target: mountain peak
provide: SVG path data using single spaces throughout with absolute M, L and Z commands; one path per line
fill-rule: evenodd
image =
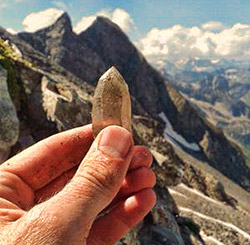
M 69 15 L 65 12 L 60 15 L 60 16 L 53 24 L 43 29 L 41 29 L 33 33 L 27 32 L 21 32 L 17 34 L 17 36 L 27 42 L 37 50 L 48 55 L 51 52 L 49 51 L 51 46 L 55 47 L 55 46 L 59 47 L 62 40 L 69 39 L 72 37 L 73 31 L 72 33 L 72 28 L 71 21 Z
M 94 22 L 89 28 L 78 35 L 81 40 L 85 43 L 87 43 L 89 47 L 97 53 L 101 55 L 106 61 L 109 60 L 108 65 L 112 66 L 115 64 L 120 69 L 120 65 L 116 62 L 117 60 L 124 61 L 129 56 L 133 55 L 136 51 L 133 45 L 130 41 L 126 34 L 123 32 L 119 26 L 106 17 L 98 16 Z M 120 58 L 123 57 L 123 59 Z
M 47 28 L 50 29 L 63 29 L 68 31 L 72 31 L 72 27 L 71 20 L 69 16 L 65 11 L 55 22 L 54 24 Z
M 118 25 L 113 22 L 108 18 L 103 16 L 97 16 L 96 20 L 95 21 L 95 22 L 101 24 L 99 23 L 103 24 L 119 28 L 120 29 Z
M 85 32 L 98 32 L 102 30 L 104 33 L 104 30 L 112 32 L 115 32 L 120 34 L 124 34 L 120 27 L 109 19 L 109 18 L 102 16 L 97 16 L 95 20 L 92 24 L 92 25 L 88 27 L 88 28 L 80 33 L 79 34 L 80 38 L 82 35 L 83 37 Z

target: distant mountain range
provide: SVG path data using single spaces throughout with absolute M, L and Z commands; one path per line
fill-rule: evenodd
M 240 143 L 244 147 L 246 155 L 248 155 L 250 151 L 250 61 L 220 60 L 213 60 L 193 58 L 188 60 L 178 60 L 173 63 L 170 62 L 166 62 L 165 66 L 157 67 L 159 69 L 163 76 L 168 77 L 168 82 L 170 81 L 172 85 L 180 91 L 196 105 L 200 110 L 202 115 L 218 127 L 223 129 L 226 134 Z
M 186 59 L 167 60 L 153 64 L 152 65 L 157 69 L 163 71 L 163 70 L 168 71 L 168 74 L 173 75 L 185 71 L 191 71 L 199 73 L 214 73 L 231 69 L 248 70 L 250 69 L 250 59 L 240 60 L 217 59 L 212 59 L 192 58 L 188 58 L 190 59 L 184 58 Z
M 0 120 L 0 159 L 3 160 L 41 139 L 59 131 L 82 125 L 90 122 L 91 103 L 95 85 L 101 75 L 113 65 L 117 67 L 128 84 L 132 99 L 133 119 L 133 134 L 135 142 L 148 146 L 154 157 L 154 170 L 158 176 L 156 190 L 158 197 L 157 205 L 141 225 L 136 228 L 122 240 L 119 244 L 204 244 L 208 237 L 225 243 L 230 235 L 235 244 L 247 244 L 250 240 L 247 234 L 249 227 L 249 210 L 248 204 L 250 185 L 250 171 L 240 147 L 225 136 L 223 131 L 207 120 L 205 110 L 195 102 L 199 100 L 210 105 L 224 102 L 228 97 L 221 99 L 219 94 L 212 98 L 211 91 L 217 90 L 224 95 L 231 86 L 231 80 L 221 73 L 202 78 L 203 82 L 197 82 L 197 89 L 205 89 L 204 93 L 197 92 L 194 103 L 189 100 L 182 89 L 189 86 L 196 86 L 191 77 L 196 74 L 200 77 L 200 73 L 192 71 L 189 82 L 183 74 L 183 80 L 176 81 L 177 76 L 181 76 L 178 72 L 169 74 L 167 68 L 159 72 L 151 66 L 116 24 L 101 16 L 85 31 L 78 35 L 73 32 L 69 16 L 65 12 L 53 25 L 33 33 L 20 33 L 12 35 L 0 27 L 0 89 L 0 112 L 2 116 Z M 247 117 L 247 103 L 242 100 L 241 117 Z M 243 92 L 237 92 L 241 99 L 245 96 Z M 201 93 L 202 99 L 196 98 Z M 173 70 L 178 65 L 173 64 Z M 182 183 L 176 187 L 169 187 Z

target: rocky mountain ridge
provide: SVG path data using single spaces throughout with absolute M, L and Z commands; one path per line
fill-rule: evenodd
M 170 75 L 174 75 L 179 73 L 183 71 L 204 72 L 210 73 L 214 73 L 227 70 L 234 69 L 245 70 L 249 70 L 250 64 L 250 60 L 246 59 L 242 60 L 217 59 L 200 58 L 196 57 L 190 57 L 192 58 L 181 59 L 171 60 L 171 61 L 167 59 L 163 62 L 154 64 L 157 70 L 167 70 Z
M 22 53 L 22 58 L 17 58 L 12 54 L 13 50 L 3 42 L 0 57 L 1 70 L 6 79 L 1 79 L 2 83 L 7 83 L 11 97 L 16 109 L 19 122 L 19 137 L 10 150 L 14 154 L 31 144 L 53 133 L 90 122 L 91 100 L 96 82 L 101 74 L 112 65 L 116 66 L 121 72 L 128 84 L 132 95 L 134 139 L 137 143 L 147 145 L 156 159 L 153 167 L 157 175 L 157 187 L 158 201 L 156 206 L 143 223 L 128 235 L 121 243 L 130 244 L 184 244 L 202 244 L 203 239 L 199 234 L 200 227 L 190 219 L 180 216 L 178 208 L 167 189 L 171 185 L 175 185 L 183 181 L 189 186 L 197 189 L 204 194 L 237 209 L 237 200 L 226 193 L 222 183 L 204 171 L 200 170 L 186 162 L 185 157 L 179 156 L 174 149 L 175 144 L 167 141 L 163 134 L 168 126 L 158 114 L 164 113 L 172 125 L 173 130 L 190 142 L 197 144 L 200 150 L 196 155 L 216 168 L 244 187 L 248 189 L 249 170 L 244 163 L 244 159 L 236 145 L 226 139 L 223 133 L 201 118 L 195 108 L 179 93 L 170 85 L 164 83 L 164 78 L 154 69 L 149 65 L 145 59 L 130 42 L 127 36 L 117 26 L 107 19 L 98 17 L 96 21 L 89 29 L 79 35 L 73 33 L 68 15 L 64 14 L 52 26 L 34 33 L 20 33 L 16 36 L 11 35 L 4 30 L 0 28 L 0 37 L 5 40 L 9 40 L 10 45 L 15 44 Z M 15 87 L 14 91 L 9 89 Z

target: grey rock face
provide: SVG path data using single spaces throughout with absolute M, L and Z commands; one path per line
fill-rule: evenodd
M 98 77 L 104 72 L 106 67 L 102 60 L 93 50 L 89 49 L 85 43 L 79 41 L 79 38 L 72 30 L 71 22 L 68 15 L 65 13 L 51 26 L 42 30 L 38 31 L 34 33 L 19 33 L 18 36 L 30 44 L 34 48 L 42 53 L 47 56 L 48 59 L 53 62 L 61 65 L 74 74 L 79 77 L 87 81 L 94 81 Z
M 238 183 L 246 189 L 249 189 L 250 185 L 249 179 L 250 177 L 250 172 L 249 168 L 245 165 L 245 159 L 241 151 L 237 145 L 227 139 L 224 134 L 222 130 L 215 127 L 210 123 L 202 118 L 190 103 L 179 93 L 170 85 L 166 85 L 172 104 L 174 104 L 177 110 L 169 110 L 169 107 L 167 108 L 169 117 L 172 123 L 174 128 L 183 135 L 186 139 L 190 139 L 191 142 L 198 142 L 206 158 L 210 160 L 210 164 L 215 168 L 233 180 Z
M 90 121 L 89 114 L 90 108 L 90 104 L 85 101 L 79 96 L 75 90 L 68 88 L 64 85 L 48 79 L 47 77 L 43 77 L 41 82 L 42 98 L 42 102 L 43 108 L 46 113 L 48 120 L 55 122 L 58 130 L 61 131 L 74 127 L 81 126 L 86 124 Z
M 118 26 L 107 19 L 102 17 L 98 17 L 91 27 L 79 35 L 80 42 L 86 43 L 89 48 L 99 55 L 104 62 L 107 68 L 113 65 L 115 65 L 118 69 L 128 84 L 130 92 L 140 103 L 147 112 L 152 115 L 156 115 L 162 109 L 163 101 L 166 102 L 168 97 L 167 93 L 164 93 L 163 79 L 147 62 L 144 57 L 140 54 L 128 38 L 121 30 Z M 160 96 L 163 92 L 164 96 Z
M 8 89 L 7 80 L 7 71 L 3 69 L 1 65 L 0 66 L 0 163 L 7 159 L 10 149 L 13 145 L 17 142 L 19 134 L 19 122 L 14 105 L 10 97 Z
M 166 188 L 168 186 L 172 186 L 176 185 L 180 183 L 184 174 L 185 162 L 181 159 L 178 156 L 174 151 L 173 147 L 169 144 L 163 136 L 163 128 L 161 124 L 156 120 L 151 119 L 147 117 L 139 116 L 133 116 L 133 128 L 135 143 L 148 146 L 152 153 L 155 159 L 154 163 L 153 168 L 157 176 L 158 183 L 162 188 Z

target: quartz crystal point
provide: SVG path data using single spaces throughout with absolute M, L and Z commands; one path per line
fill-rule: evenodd
M 106 127 L 110 125 L 116 125 L 121 126 L 132 132 L 131 127 L 131 103 L 130 96 L 127 84 L 122 76 L 117 69 L 113 66 L 107 71 L 102 75 L 98 82 L 95 92 L 93 100 L 92 115 L 92 126 L 94 137 L 96 137 L 101 130 Z

